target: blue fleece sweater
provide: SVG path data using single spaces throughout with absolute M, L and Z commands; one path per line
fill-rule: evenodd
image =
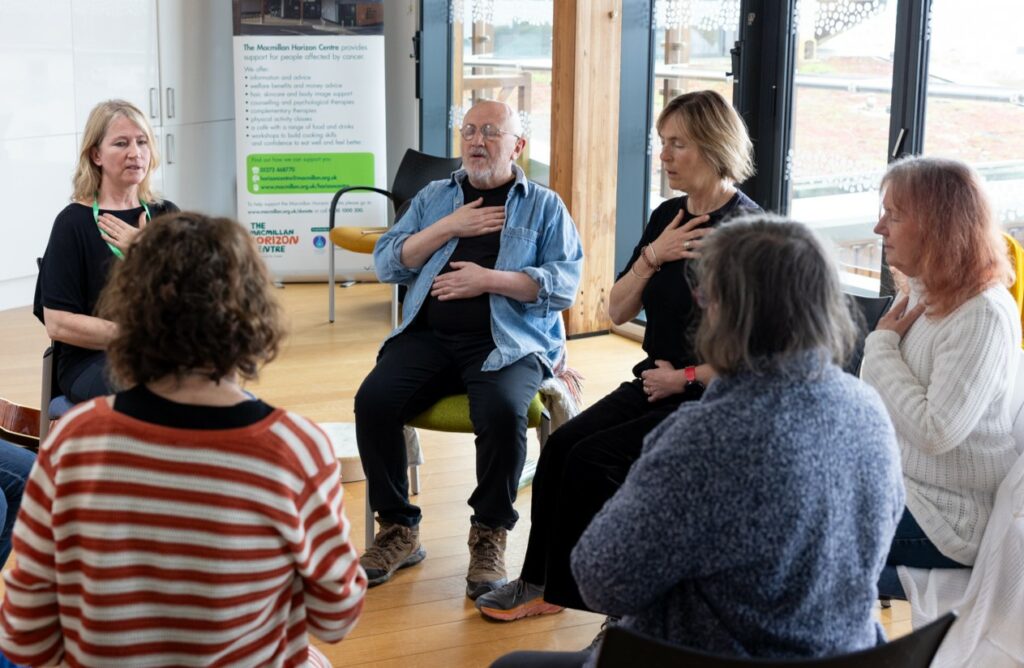
M 895 433 L 876 391 L 827 362 L 823 350 L 791 356 L 783 370 L 738 374 L 713 381 L 700 402 L 685 403 L 646 437 L 644 451 L 621 488 L 596 517 L 572 552 L 572 568 L 584 600 L 595 610 L 623 618 L 622 626 L 678 644 L 734 656 L 775 657 L 826 656 L 874 646 L 884 635 L 872 616 L 877 580 L 905 502 Z

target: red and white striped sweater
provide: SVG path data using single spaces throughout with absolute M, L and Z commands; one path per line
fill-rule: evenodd
M 0 618 L 0 649 L 16 663 L 35 665 L 65 662 L 72 666 L 298 666 L 327 664 L 308 643 L 307 631 L 328 642 L 337 642 L 350 631 L 361 611 L 367 582 L 349 537 L 349 523 L 343 511 L 338 464 L 326 435 L 308 420 L 280 409 L 249 427 L 220 430 L 177 429 L 150 424 L 114 411 L 104 398 L 80 405 L 63 418 L 41 451 L 28 482 L 13 538 L 18 564 L 5 575 L 6 591 Z

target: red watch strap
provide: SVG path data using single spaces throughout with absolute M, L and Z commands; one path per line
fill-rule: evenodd
M 684 368 L 684 372 L 687 383 L 691 383 L 696 382 L 697 378 L 696 373 L 696 366 L 688 366 Z

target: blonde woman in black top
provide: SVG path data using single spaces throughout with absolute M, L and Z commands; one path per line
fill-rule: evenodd
M 522 574 L 502 588 L 478 598 L 476 605 L 484 616 L 504 621 L 560 611 L 565 607 L 586 609 L 569 568 L 569 553 L 592 518 L 618 488 L 641 451 L 644 437 L 683 402 L 698 399 L 710 377 L 710 368 L 700 363 L 691 341 L 701 314 L 689 278 L 690 261 L 699 257 L 703 237 L 717 224 L 735 214 L 759 210 L 758 206 L 735 187 L 753 173 L 751 143 L 742 120 L 725 99 L 715 91 L 697 91 L 674 98 L 659 116 L 657 126 L 662 145 L 660 159 L 671 188 L 688 193 L 665 202 L 653 212 L 641 239 L 609 294 L 609 315 L 617 325 L 633 320 L 643 309 L 647 322 L 643 344 L 646 357 L 633 368 L 633 378 L 553 433 L 541 455 L 533 485 L 530 538 Z
M 153 134 L 144 114 L 130 102 L 109 99 L 93 108 L 86 123 L 73 182 L 72 202 L 56 217 L 43 258 L 35 295 L 34 313 L 45 324 L 49 337 L 54 340 L 59 390 L 74 403 L 112 392 L 106 373 L 106 348 L 116 332 L 114 324 L 93 314 L 113 262 L 117 261 L 134 241 L 139 229 L 155 216 L 178 209 L 173 203 L 159 198 L 152 188 L 151 177 L 159 162 Z

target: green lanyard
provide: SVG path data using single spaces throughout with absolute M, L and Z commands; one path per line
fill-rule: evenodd
M 99 214 L 98 195 L 94 195 L 94 200 L 92 208 L 94 219 L 98 228 L 99 228 L 98 218 Z M 116 258 L 123 260 L 124 256 L 123 252 L 113 244 L 108 241 L 106 243 Z M 140 199 L 140 204 L 145 211 L 147 221 L 151 221 L 152 217 L 148 205 Z M 106 234 L 100 228 L 100 233 L 101 237 L 106 238 Z

